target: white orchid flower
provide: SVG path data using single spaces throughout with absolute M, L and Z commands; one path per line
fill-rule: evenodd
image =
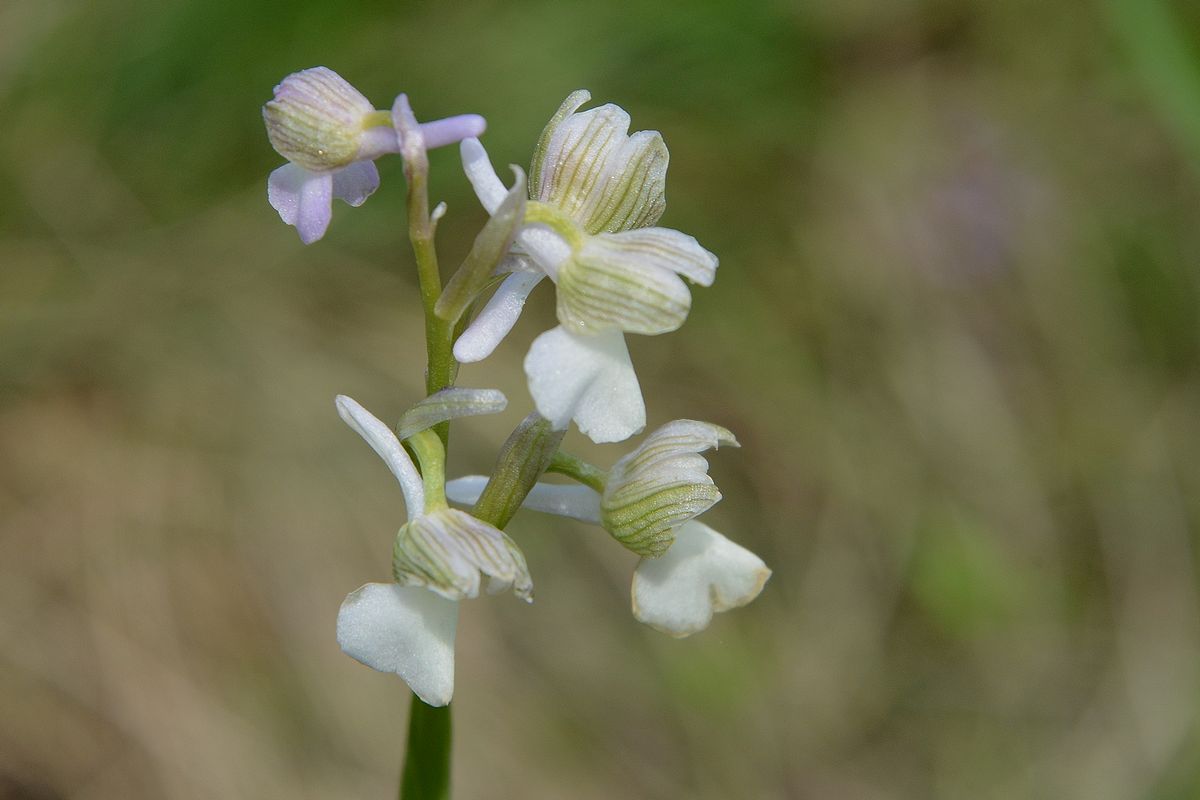
M 624 339 L 624 333 L 659 334 L 678 329 L 688 314 L 692 296 L 683 278 L 708 287 L 714 280 L 718 259 L 685 233 L 655 226 L 665 207 L 665 179 L 669 152 L 656 130 L 628 134 L 629 114 L 611 103 L 583 112 L 576 111 L 591 95 L 582 89 L 568 97 L 542 133 L 530 171 L 526 226 L 518 233 L 515 253 L 501 265 L 509 274 L 485 308 L 455 343 L 454 356 L 463 363 L 485 359 L 514 325 L 530 292 L 546 276 L 556 283 L 558 327 L 537 337 L 523 364 L 538 411 L 561 430 L 572 420 L 595 442 L 622 441 L 645 427 L 645 406 Z M 468 138 L 460 144 L 464 169 L 484 208 L 495 214 L 507 192 L 478 139 Z
M 686 637 L 707 627 L 715 613 L 746 605 L 758 596 L 772 572 L 758 556 L 694 519 L 722 498 L 707 472 L 707 462 L 699 453 L 722 444 L 738 446 L 731 433 L 718 425 L 680 419 L 653 431 L 640 446 L 617 462 L 607 475 L 602 492 L 585 485 L 536 484 L 521 506 L 602 526 L 622 544 L 642 556 L 634 572 L 631 591 L 633 613 L 636 619 L 675 637 Z M 474 503 L 488 480 L 483 476 L 468 476 L 447 482 L 447 495 L 457 503 Z
M 458 599 L 477 597 L 483 577 L 487 577 L 489 593 L 511 588 L 519 598 L 531 599 L 532 585 L 523 554 L 505 533 L 466 513 L 446 506 L 445 498 L 432 495 L 394 432 L 350 397 L 337 397 L 338 413 L 379 455 L 400 482 L 409 519 L 397 535 L 393 551 L 393 583 L 368 583 L 348 595 L 337 616 L 337 641 L 345 653 L 375 670 L 398 674 L 426 704 L 443 707 L 452 699 L 454 678 L 454 642 L 458 613 Z
M 330 221 L 332 199 L 336 197 L 357 208 L 378 188 L 380 179 L 374 160 L 382 155 L 400 152 L 400 144 L 390 111 L 377 111 L 369 100 L 334 71 L 322 66 L 290 74 L 274 90 L 274 97 L 263 106 L 263 116 L 272 147 L 290 162 L 272 171 L 268 183 L 268 200 L 287 224 L 295 227 L 305 245 L 322 238 Z M 434 148 L 481 135 L 487 124 L 479 115 L 459 115 L 419 126 L 426 148 Z

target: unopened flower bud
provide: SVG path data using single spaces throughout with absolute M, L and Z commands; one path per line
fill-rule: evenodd
M 336 73 L 326 67 L 316 67 L 288 75 L 274 90 L 274 98 L 262 108 L 269 138 L 276 151 L 290 161 L 315 172 L 331 170 L 351 163 L 359 153 L 362 136 L 375 109 L 368 99 Z

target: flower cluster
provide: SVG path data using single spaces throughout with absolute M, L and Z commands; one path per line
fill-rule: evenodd
M 657 335 L 677 330 L 689 316 L 692 285 L 711 286 L 719 260 L 691 236 L 657 224 L 664 211 L 668 150 L 657 131 L 629 132 L 630 115 L 612 103 L 581 111 L 590 96 L 585 90 L 572 93 L 548 122 L 536 146 L 528 175 L 516 167 L 511 188 L 498 177 L 479 139 L 486 124 L 474 114 L 417 124 L 404 94 L 382 112 L 337 74 L 321 66 L 284 78 L 263 111 L 270 142 L 288 163 L 273 172 L 267 185 L 270 203 L 307 244 L 321 238 L 329 225 L 333 196 L 359 206 L 380 184 L 375 158 L 400 153 L 409 184 L 410 226 L 426 305 L 430 393 L 391 428 L 346 396 L 337 397 L 337 412 L 380 456 L 400 483 L 409 515 L 392 542 L 392 582 L 367 584 L 348 595 L 338 615 L 337 638 L 344 652 L 376 670 L 398 673 L 426 704 L 446 705 L 452 696 L 458 601 L 501 590 L 531 602 L 533 586 L 526 558 L 504 529 L 520 507 L 596 524 L 639 558 L 632 577 L 631 605 L 636 619 L 676 637 L 705 629 L 715 613 L 746 604 L 758 595 L 771 573 L 761 559 L 696 519 L 721 499 L 702 452 L 739 443 L 727 429 L 710 423 L 679 419 L 657 429 L 605 471 L 559 448 L 570 422 L 596 443 L 621 442 L 644 430 L 645 404 L 625 341 L 625 334 Z M 448 421 L 464 415 L 499 413 L 508 401 L 497 391 L 453 388 L 457 365 L 485 360 L 514 326 L 531 291 L 547 277 L 554 285 L 558 326 L 535 337 L 523 362 L 535 410 L 509 437 L 493 474 L 445 480 L 445 444 Z M 435 223 L 445 206 L 428 213 L 426 149 L 459 142 L 464 172 L 490 218 L 460 270 L 442 287 L 431 252 Z M 539 482 L 547 471 L 571 477 L 572 485 Z M 494 294 L 473 318 L 467 316 L 493 286 Z M 449 499 L 471 509 L 451 508 Z

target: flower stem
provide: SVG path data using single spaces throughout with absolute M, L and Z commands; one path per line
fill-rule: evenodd
M 409 236 L 417 266 L 425 323 L 427 357 L 426 388 L 429 396 L 453 385 L 457 366 L 452 354 L 453 324 L 437 317 L 433 310 L 443 289 L 434 241 L 436 223 L 430 214 L 428 191 L 428 159 L 419 127 L 405 97 L 400 96 L 393 110 L 393 121 L 401 138 L 406 180 L 408 185 L 407 202 Z M 449 705 L 442 707 L 430 707 L 413 694 L 410 706 L 409 727 L 399 795 L 402 800 L 447 800 L 450 796 L 450 770 L 452 747 L 451 709 Z M 440 440 L 443 455 L 448 442 L 449 423 L 441 423 L 433 428 Z
M 605 485 L 607 478 L 607 472 L 577 457 L 559 449 L 554 455 L 546 469 L 547 472 L 562 474 L 568 476 L 600 493 L 604 492 Z
M 407 744 L 399 796 L 403 800 L 448 800 L 450 796 L 450 764 L 452 737 L 451 706 L 432 707 L 413 695 L 410 711 Z
M 426 387 L 428 396 L 453 385 L 458 365 L 452 354 L 453 324 L 439 318 L 434 310 L 443 289 L 434 241 L 436 223 L 430 214 L 428 191 L 428 158 L 420 128 L 406 100 L 402 95 L 393 110 L 393 118 L 400 136 L 405 175 L 408 186 L 407 199 L 409 237 L 416 261 L 425 321 L 427 358 Z M 448 441 L 449 425 L 444 423 L 434 427 L 445 446 Z

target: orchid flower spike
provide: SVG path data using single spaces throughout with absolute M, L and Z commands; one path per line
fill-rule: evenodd
M 531 600 L 532 584 L 524 556 L 514 542 L 500 530 L 460 510 L 448 508 L 441 486 L 442 477 L 427 473 L 423 479 L 393 431 L 350 397 L 338 396 L 336 404 L 340 416 L 378 453 L 402 485 L 409 520 L 398 530 L 393 549 L 393 583 L 368 583 L 351 593 L 342 604 L 337 618 L 337 639 L 344 653 L 377 671 L 397 673 L 426 704 L 443 707 L 452 699 L 454 676 L 454 643 L 460 599 L 478 597 L 482 577 L 487 579 L 487 590 L 493 593 L 511 588 L 518 597 Z M 442 400 L 439 421 L 462 414 L 462 393 L 474 390 L 449 390 L 460 394 Z M 476 392 L 478 407 L 495 409 L 494 393 Z M 405 416 L 409 419 L 426 417 L 439 403 L 426 403 Z M 414 449 L 431 446 L 440 454 L 440 441 L 427 429 L 425 443 L 414 443 Z
M 611 103 L 583 112 L 577 111 L 591 96 L 583 89 L 570 95 L 543 131 L 530 168 L 526 226 L 519 232 L 512 256 L 500 265 L 510 273 L 485 308 L 454 344 L 454 356 L 463 363 L 485 359 L 514 325 L 529 293 L 546 276 L 556 283 L 558 327 L 537 337 L 524 363 L 530 389 L 539 412 L 561 430 L 574 418 L 581 431 L 597 442 L 621 441 L 640 431 L 645 425 L 645 406 L 624 339 L 624 333 L 656 335 L 680 328 L 690 309 L 691 293 L 683 278 L 707 287 L 714 281 L 718 259 L 688 235 L 655 225 L 665 209 L 665 181 L 669 155 L 660 133 L 646 130 L 629 135 L 629 113 Z M 494 215 L 504 201 L 506 190 L 478 139 L 468 138 L 461 143 L 464 170 L 484 208 Z
M 746 605 L 758 596 L 772 572 L 759 557 L 694 518 L 718 502 L 722 496 L 707 473 L 708 463 L 699 453 L 721 445 L 738 446 L 732 434 L 720 426 L 688 420 L 676 420 L 649 434 L 640 446 L 618 461 L 603 480 L 601 491 L 586 485 L 538 484 L 528 493 L 522 507 L 600 525 L 628 548 L 642 556 L 634 572 L 631 591 L 633 613 L 636 619 L 675 637 L 686 637 L 707 627 L 715 613 Z M 457 503 L 474 503 L 488 480 L 483 476 L 469 476 L 447 482 L 447 495 Z
M 400 152 L 400 143 L 389 111 L 377 111 L 368 99 L 335 72 L 325 67 L 315 67 L 288 75 L 274 90 L 274 97 L 263 106 L 263 117 L 272 147 L 289 162 L 271 173 L 268 183 L 268 200 L 286 223 L 295 227 L 305 245 L 322 238 L 331 219 L 331 199 L 336 197 L 355 207 L 361 205 L 379 186 L 379 174 L 373 160 L 385 154 Z M 421 129 L 427 149 L 482 135 L 487 123 L 479 115 L 461 115 L 423 124 Z

